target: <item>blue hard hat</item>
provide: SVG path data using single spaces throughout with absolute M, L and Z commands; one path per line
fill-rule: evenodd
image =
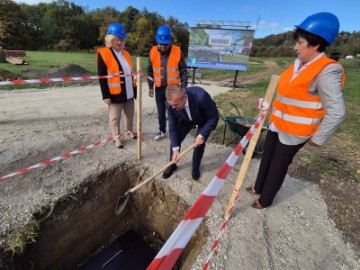
M 111 23 L 108 27 L 107 33 L 105 34 L 111 34 L 117 37 L 123 38 L 127 38 L 126 32 L 124 27 L 119 23 L 115 22 L 117 23 Z
M 312 34 L 318 35 L 327 41 L 331 45 L 334 41 L 339 32 L 339 26 L 340 26 L 338 18 L 334 14 L 326 12 L 317 13 L 312 15 L 308 17 L 300 24 L 294 26 Z
M 172 34 L 171 29 L 167 26 L 160 26 L 157 31 L 156 36 L 156 40 L 158 44 L 169 44 L 171 42 L 172 38 Z

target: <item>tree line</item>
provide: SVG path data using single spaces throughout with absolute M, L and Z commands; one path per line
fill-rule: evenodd
M 189 42 L 189 25 L 171 16 L 167 19 L 155 12 L 150 12 L 145 8 L 141 11 L 131 6 L 120 12 L 112 7 L 105 7 L 100 9 L 90 10 L 84 7 L 62 0 L 55 1 L 51 3 L 42 3 L 34 5 L 18 4 L 10 0 L 0 0 L 0 47 L 7 49 L 41 50 L 76 51 L 91 51 L 104 45 L 104 38 L 109 24 L 113 22 L 120 22 L 125 27 L 128 36 L 126 48 L 131 54 L 136 55 L 147 56 L 152 46 L 156 44 L 155 37 L 157 28 L 162 25 L 169 25 L 173 33 L 173 43 L 180 46 L 186 56 L 187 55 Z M 276 35 L 272 35 L 262 38 L 253 40 L 251 55 L 256 57 L 265 56 L 269 57 L 284 56 L 294 56 L 293 48 L 295 43 L 292 37 L 292 31 Z M 340 52 L 342 56 L 360 54 L 360 32 L 341 32 L 332 46 L 328 48 L 327 53 Z
M 54 50 L 67 51 L 92 50 L 104 45 L 104 37 L 106 33 L 108 25 L 113 22 L 120 22 L 126 29 L 128 37 L 126 45 L 126 49 L 132 54 L 137 55 L 147 55 L 151 47 L 156 44 L 155 37 L 157 28 L 162 25 L 166 25 L 170 26 L 173 32 L 173 43 L 178 45 L 187 53 L 189 39 L 188 32 L 189 27 L 187 23 L 181 23 L 175 18 L 171 16 L 167 19 L 155 12 L 150 12 L 145 8 L 141 11 L 131 6 L 122 11 L 119 11 L 112 7 L 106 7 L 89 11 L 87 8 L 62 0 L 55 1 L 51 3 L 42 3 L 34 5 L 22 4 L 18 4 L 10 0 L 0 0 L 0 47 L 7 49 L 40 50 Z
M 266 57 L 289 56 L 294 56 L 294 50 L 295 42 L 293 38 L 293 32 L 290 31 L 285 33 L 274 35 L 270 35 L 264 38 L 254 40 L 252 49 L 251 56 L 260 57 Z M 341 53 L 341 57 L 344 57 L 348 55 L 353 55 L 354 57 L 360 54 L 360 34 L 359 30 L 352 33 L 343 31 L 339 33 L 339 34 L 333 44 L 327 48 L 327 54 L 330 55 L 333 53 Z

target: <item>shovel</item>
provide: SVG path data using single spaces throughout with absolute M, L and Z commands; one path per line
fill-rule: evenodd
M 145 180 L 141 183 L 129 190 L 123 195 L 118 197 L 117 203 L 115 209 L 115 215 L 120 215 L 125 208 L 127 203 L 130 198 L 131 194 L 145 184 L 152 180 L 161 173 L 169 167 L 175 163 L 172 161 L 168 163 L 164 166 L 164 167 L 159 170 L 153 175 Z M 196 146 L 196 144 L 194 143 L 186 149 L 180 153 L 179 158 L 180 158 Z

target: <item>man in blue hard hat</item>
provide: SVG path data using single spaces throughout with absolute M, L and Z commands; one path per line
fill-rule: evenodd
M 157 46 L 153 46 L 150 51 L 148 67 L 148 75 L 154 79 L 154 81 L 148 79 L 149 91 L 149 96 L 153 97 L 155 91 L 155 98 L 157 107 L 159 130 L 155 135 L 154 140 L 160 140 L 166 136 L 166 101 L 165 90 L 168 84 L 179 84 L 186 88 L 188 79 L 187 74 L 187 66 L 182 52 L 179 46 L 173 45 L 171 44 L 172 38 L 172 34 L 171 29 L 167 26 L 160 26 L 157 31 L 156 38 Z
M 301 24 L 297 25 L 293 36 L 296 42 L 294 49 L 297 55 L 296 62 L 281 74 L 273 103 L 272 113 L 269 120 L 270 124 L 264 146 L 264 152 L 259 169 L 255 185 L 245 189 L 252 194 L 261 196 L 252 204 L 253 208 L 262 209 L 271 205 L 285 178 L 288 168 L 297 152 L 306 144 L 316 147 L 324 145 L 345 118 L 345 106 L 342 91 L 345 79 L 343 67 L 336 61 L 327 57 L 324 50 L 334 42 L 339 30 L 339 22 L 337 17 L 333 14 L 325 12 L 320 12 L 307 17 Z

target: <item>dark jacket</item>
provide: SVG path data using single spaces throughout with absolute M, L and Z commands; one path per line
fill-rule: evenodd
M 168 117 L 170 138 L 172 145 L 180 145 L 181 142 L 178 140 L 177 130 L 183 126 L 193 125 L 197 125 L 199 133 L 207 139 L 211 131 L 215 129 L 217 125 L 219 117 L 219 113 L 215 103 L 212 99 L 210 95 L 203 89 L 194 85 L 193 87 L 186 88 L 188 98 L 190 113 L 193 121 L 187 121 L 182 117 L 180 117 L 176 110 L 174 110 L 167 102 L 166 104 L 168 113 Z
M 171 49 L 171 47 L 168 51 L 164 52 L 165 53 L 160 52 L 161 62 L 162 68 L 163 66 L 162 72 L 162 76 L 161 89 L 165 89 L 167 86 L 167 72 L 166 74 L 168 60 Z M 181 56 L 178 67 L 179 67 L 181 85 L 186 88 L 188 81 L 187 70 L 187 66 L 185 60 L 185 56 L 184 58 L 183 52 L 181 52 Z M 148 76 L 152 77 L 153 79 L 153 70 L 152 63 L 150 57 L 149 58 L 147 70 L 148 72 Z M 148 80 L 149 89 L 153 89 L 154 87 L 154 82 L 150 80 Z

